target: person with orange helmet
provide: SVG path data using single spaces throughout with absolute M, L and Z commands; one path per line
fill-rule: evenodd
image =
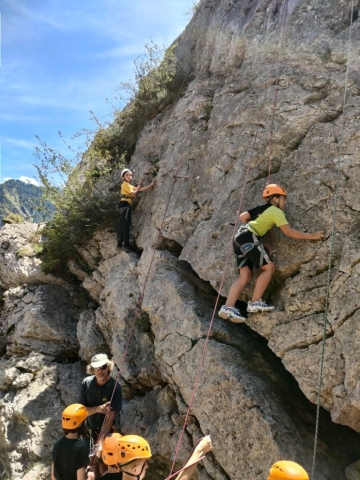
M 53 457 L 51 477 L 52 480 L 86 480 L 86 468 L 89 463 L 88 449 L 82 438 L 86 434 L 85 421 L 88 416 L 88 411 L 84 405 L 80 404 L 72 404 L 66 408 L 62 413 L 62 427 L 64 431 L 64 436 L 57 441 L 54 446 L 52 455 Z M 92 478 L 90 473 L 89 480 Z
M 143 192 L 155 186 L 156 182 L 152 181 L 149 185 L 143 186 L 141 181 L 136 188 L 131 184 L 132 178 L 132 172 L 129 168 L 124 168 L 121 173 L 121 178 L 123 181 L 121 187 L 121 197 L 118 205 L 119 217 L 117 227 L 117 249 L 123 249 L 128 252 L 135 250 L 130 244 L 131 213 L 131 205 L 134 199 L 139 192 Z
M 282 460 L 284 461 L 279 461 L 274 464 L 271 468 L 269 473 L 268 480 L 309 480 L 309 477 L 306 471 L 299 464 L 292 461 L 288 461 Z
M 145 476 L 148 466 L 147 461 L 152 457 L 150 445 L 145 439 L 137 435 L 130 435 L 122 436 L 117 433 L 111 433 L 105 438 L 103 446 L 102 455 L 103 462 L 108 466 L 108 471 L 100 478 L 103 480 L 132 480 L 136 477 L 136 480 L 142 480 Z M 201 439 L 195 447 L 192 454 L 181 472 L 176 476 L 176 480 L 189 480 L 196 469 L 197 463 L 204 455 L 212 449 L 211 438 L 207 436 Z
M 291 228 L 284 214 L 284 209 L 286 204 L 287 192 L 280 184 L 270 184 L 265 187 L 262 196 L 266 203 L 240 214 L 239 218 L 242 224 L 234 238 L 233 246 L 237 259 L 237 264 L 239 272 L 239 278 L 231 285 L 225 305 L 221 307 L 219 313 L 220 317 L 236 323 L 243 323 L 246 319 L 235 306 L 236 302 L 247 284 L 251 281 L 253 267 L 260 267 L 261 271 L 256 281 L 252 299 L 247 303 L 247 313 L 265 312 L 272 311 L 276 307 L 268 305 L 262 298 L 275 271 L 275 265 L 270 255 L 269 249 L 262 243 L 262 238 L 272 227 L 276 226 L 289 238 L 304 240 L 321 240 L 324 236 L 323 231 L 308 233 Z

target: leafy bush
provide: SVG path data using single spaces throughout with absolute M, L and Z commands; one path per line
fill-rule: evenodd
M 88 137 L 85 154 L 75 153 L 70 160 L 59 152 L 52 149 L 39 139 L 41 146 L 37 148 L 35 154 L 38 160 L 36 166 L 44 191 L 44 197 L 55 205 L 57 211 L 42 232 L 46 240 L 43 247 L 43 268 L 45 272 L 59 272 L 63 270 L 69 258 L 76 256 L 76 248 L 92 235 L 96 227 L 107 221 L 114 221 L 116 211 L 114 207 L 118 196 L 110 186 L 112 182 L 111 173 L 115 168 L 121 168 L 129 161 L 134 150 L 138 136 L 144 125 L 173 101 L 180 92 L 188 76 L 178 68 L 173 46 L 164 50 L 152 42 L 145 46 L 147 53 L 135 60 L 135 80 L 121 85 L 127 96 L 125 107 L 122 110 L 115 108 L 113 112 L 114 120 L 112 124 L 103 125 L 94 117 L 98 127 L 92 139 Z M 152 154 L 156 160 L 153 171 L 156 172 L 157 156 Z
M 174 53 L 176 45 L 167 48 L 157 45 L 153 41 L 145 45 L 146 54 L 140 56 L 134 61 L 135 69 L 135 77 L 133 81 L 120 83 L 120 95 L 115 99 L 126 105 L 122 109 L 114 108 L 113 112 L 114 122 L 106 129 L 100 128 L 95 136 L 93 144 L 99 152 L 110 154 L 113 160 L 122 155 L 125 161 L 129 161 L 134 150 L 138 136 L 145 124 L 154 118 L 170 104 L 174 101 L 181 92 L 189 76 L 180 67 Z
M 25 220 L 23 216 L 19 214 L 11 213 L 5 217 L 2 218 L 2 222 L 4 223 L 11 224 L 18 224 L 25 223 Z
M 56 211 L 54 217 L 42 230 L 42 234 L 45 239 L 43 247 L 43 269 L 46 273 L 63 271 L 66 267 L 67 259 L 76 257 L 76 247 L 81 244 L 92 235 L 96 227 L 114 215 L 114 207 L 117 196 L 108 189 L 111 167 L 107 157 L 103 157 L 90 146 L 79 162 L 68 160 L 64 155 L 49 148 L 46 144 L 42 142 L 42 148 L 37 149 L 36 154 L 39 162 L 36 166 L 38 174 L 44 189 L 44 196 L 56 206 Z

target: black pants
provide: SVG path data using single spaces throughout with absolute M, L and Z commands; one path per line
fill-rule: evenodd
M 125 201 L 120 201 L 118 205 L 119 215 L 117 226 L 117 241 L 119 246 L 123 245 L 129 246 L 131 222 L 131 207 L 129 203 Z

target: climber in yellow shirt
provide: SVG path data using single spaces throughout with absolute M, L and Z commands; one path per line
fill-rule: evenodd
M 152 181 L 148 186 L 143 186 L 141 181 L 137 187 L 136 187 L 131 184 L 132 178 L 132 172 L 127 167 L 121 171 L 121 177 L 123 181 L 121 187 L 121 196 L 118 208 L 120 216 L 119 218 L 117 230 L 117 249 L 123 249 L 128 252 L 135 250 L 130 244 L 131 213 L 131 205 L 134 199 L 139 192 L 143 192 L 155 186 L 156 182 Z

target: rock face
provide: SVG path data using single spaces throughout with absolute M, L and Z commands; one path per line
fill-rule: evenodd
M 134 211 L 133 233 L 142 257 L 116 250 L 115 232 L 109 229 L 98 232 L 89 244 L 78 249 L 86 269 L 73 261 L 68 266 L 92 300 L 79 300 L 78 289 L 41 275 L 39 262 L 27 257 L 16 258 L 16 251 L 30 238 L 16 226 L 5 226 L 0 232 L 0 246 L 4 262 L 0 265 L 0 284 L 6 292 L 1 319 L 5 354 L 1 360 L 0 466 L 12 479 L 23 476 L 22 465 L 31 470 L 24 478 L 45 478 L 53 441 L 60 435 L 58 422 L 54 430 L 48 426 L 58 418 L 63 407 L 77 398 L 76 392 L 84 371 L 77 358 L 88 361 L 95 352 L 103 351 L 112 355 L 119 368 L 125 399 L 122 421 L 123 433 L 135 432 L 149 439 L 155 458 L 147 478 L 159 478 L 159 473 L 168 474 L 189 404 L 191 408 L 177 464 L 180 468 L 197 438 L 211 432 L 214 450 L 197 470 L 200 479 L 236 479 L 240 476 L 254 480 L 264 479 L 272 462 L 289 457 L 311 470 L 315 425 L 315 417 L 324 324 L 326 318 L 324 362 L 319 437 L 315 478 L 321 480 L 357 478 L 360 458 L 359 311 L 359 212 L 357 144 L 360 113 L 357 45 L 359 40 L 358 1 L 351 16 L 349 1 L 314 2 L 310 0 L 259 0 L 247 3 L 239 0 L 203 0 L 186 30 L 178 39 L 177 53 L 185 71 L 191 70 L 191 80 L 184 95 L 144 128 L 138 140 L 131 166 L 145 174 L 153 169 L 151 158 L 158 158 L 157 188 L 144 194 Z M 245 325 L 235 325 L 217 318 L 213 311 L 218 298 L 224 297 L 237 274 L 230 246 L 237 210 L 246 210 L 261 203 L 261 191 L 267 182 L 281 183 L 289 192 L 286 215 L 292 227 L 308 231 L 325 230 L 324 242 L 307 242 L 287 239 L 275 231 L 273 251 L 277 269 L 266 297 L 277 309 L 269 314 L 249 316 Z M 243 292 L 242 301 L 250 299 L 252 284 Z M 348 47 L 351 19 L 353 43 Z
M 5 302 L 1 322 L 3 331 L 7 338 L 7 354 L 25 355 L 35 351 L 44 354 L 48 354 L 55 357 L 76 358 L 78 350 L 77 329 L 78 314 L 73 302 L 76 290 L 74 288 L 68 289 L 59 285 L 44 285 L 40 286 L 27 286 L 10 289 L 5 294 Z
M 56 278 L 51 275 L 45 275 L 41 269 L 41 261 L 36 254 L 35 246 L 41 244 L 42 240 L 41 235 L 41 226 L 33 223 L 25 223 L 13 225 L 7 224 L 1 228 L 0 259 L 0 288 L 6 289 L 10 287 L 16 287 L 31 280 L 33 282 L 42 282 L 61 283 L 61 280 Z
M 325 242 L 292 241 L 275 232 L 274 256 L 278 270 L 268 291 L 268 300 L 276 304 L 276 312 L 266 315 L 251 315 L 247 324 L 268 340 L 269 347 L 282 359 L 285 366 L 297 379 L 302 390 L 312 402 L 316 402 L 326 299 L 329 298 L 327 317 L 325 359 L 321 404 L 330 411 L 333 420 L 359 431 L 359 381 L 356 373 L 359 367 L 358 330 L 358 231 L 359 207 L 356 186 L 358 174 L 357 148 L 359 101 L 358 60 L 355 45 L 359 36 L 358 5 L 354 6 L 348 73 L 346 77 L 346 65 L 351 17 L 350 5 L 342 0 L 331 1 L 331 8 L 342 15 L 329 15 L 329 5 L 302 0 L 269 2 L 260 0 L 248 6 L 243 2 L 203 2 L 194 19 L 180 38 L 178 50 L 185 66 L 191 63 L 195 77 L 183 98 L 172 108 L 163 113 L 142 132 L 133 160 L 136 171 L 147 171 L 149 152 L 156 152 L 160 158 L 157 188 L 162 194 L 150 193 L 137 210 L 137 243 L 145 248 L 154 226 L 160 228 L 170 192 L 174 185 L 162 233 L 164 243 L 177 243 L 181 251 L 180 259 L 188 262 L 198 275 L 219 291 L 224 272 L 225 278 L 220 294 L 226 296 L 229 286 L 236 276 L 233 259 L 227 257 L 237 210 L 245 210 L 261 203 L 261 192 L 266 182 L 278 182 L 289 190 L 286 214 L 291 226 L 306 231 L 325 230 Z M 243 300 L 249 300 L 250 288 L 244 292 Z M 345 83 L 347 88 L 344 108 Z

